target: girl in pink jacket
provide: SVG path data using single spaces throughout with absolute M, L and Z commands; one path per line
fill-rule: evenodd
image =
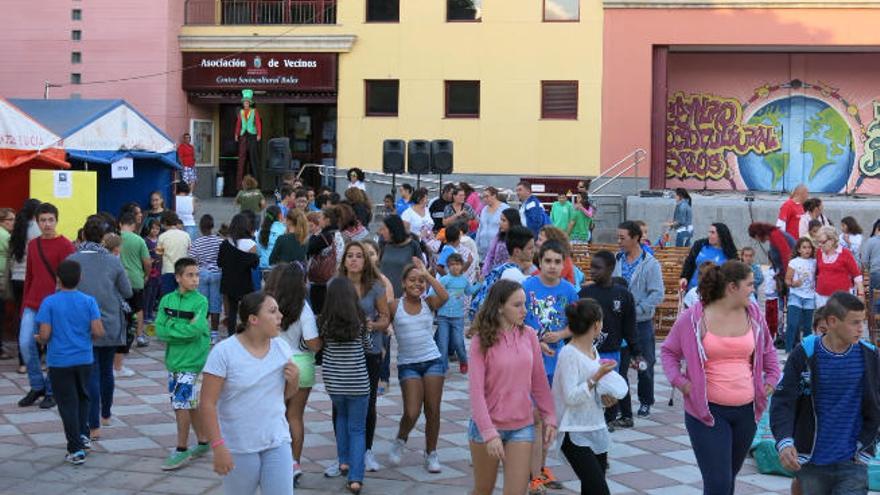
M 720 266 L 708 267 L 701 273 L 698 290 L 701 302 L 680 315 L 661 348 L 661 358 L 664 371 L 671 384 L 684 395 L 685 422 L 703 480 L 704 495 L 733 495 L 736 476 L 742 465 L 756 431 L 756 425 L 767 406 L 767 401 L 781 375 L 773 340 L 756 304 L 749 300 L 754 287 L 753 273 L 750 266 L 732 259 Z
M 524 494 L 528 486 L 532 444 L 536 434 L 533 409 L 537 408 L 544 423 L 544 444 L 551 444 L 555 438 L 557 424 L 553 399 L 548 381 L 536 332 L 524 324 L 526 313 L 524 291 L 519 283 L 507 280 L 500 280 L 494 284 L 476 316 L 469 332 L 471 343 L 469 354 L 469 395 L 472 413 L 468 434 L 474 474 L 474 495 L 490 495 L 494 491 L 499 462 L 503 461 L 504 473 L 504 494 Z

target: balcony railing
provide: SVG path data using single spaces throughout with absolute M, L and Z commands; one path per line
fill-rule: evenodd
M 336 24 L 336 0 L 186 0 L 185 5 L 185 25 L 285 25 Z

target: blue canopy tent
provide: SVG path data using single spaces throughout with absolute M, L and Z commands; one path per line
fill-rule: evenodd
M 149 195 L 154 191 L 161 191 L 168 206 L 172 207 L 174 172 L 181 167 L 177 160 L 174 141 L 124 100 L 103 100 L 73 99 L 57 100 L 11 99 L 10 101 L 42 125 L 63 138 L 63 145 L 73 169 L 98 171 L 98 195 L 97 202 L 99 210 L 116 214 L 125 203 L 134 201 L 145 207 L 149 204 Z M 132 160 L 133 172 L 125 173 L 124 167 L 114 166 L 123 164 L 128 157 Z M 118 174 L 126 178 L 114 178 L 114 167 Z

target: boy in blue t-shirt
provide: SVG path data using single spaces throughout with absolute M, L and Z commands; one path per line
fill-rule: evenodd
M 85 462 L 85 450 L 90 449 L 88 418 L 89 400 L 87 386 L 93 362 L 92 339 L 102 337 L 105 333 L 96 299 L 75 289 L 81 278 L 81 268 L 78 262 L 66 260 L 59 264 L 56 276 L 60 283 L 60 290 L 46 298 L 40 306 L 35 320 L 39 327 L 39 340 L 48 346 L 46 357 L 49 375 L 67 440 L 67 454 L 64 460 L 72 464 L 81 464 Z
M 479 283 L 471 284 L 463 274 L 464 266 L 464 261 L 461 255 L 457 253 L 452 253 L 444 260 L 449 273 L 440 277 L 439 281 L 450 295 L 447 301 L 437 312 L 438 331 L 435 335 L 435 340 L 447 370 L 450 344 L 458 359 L 461 374 L 467 374 L 468 368 L 467 352 L 464 340 L 464 314 L 466 297 L 475 294 L 479 287 Z
M 528 278 L 522 283 L 526 298 L 526 313 L 525 324 L 537 331 L 543 355 L 544 366 L 548 381 L 552 387 L 558 353 L 572 335 L 568 327 L 565 307 L 579 299 L 577 288 L 562 278 L 562 271 L 566 254 L 565 248 L 557 241 L 545 241 L 538 252 L 540 274 Z M 535 431 L 535 444 L 541 443 L 542 449 L 541 459 L 532 458 L 532 466 L 541 461 L 541 472 L 531 473 L 533 483 L 541 483 L 545 488 L 559 489 L 563 486 L 557 482 L 553 474 L 545 465 L 548 444 L 543 446 L 543 426 L 536 414 Z M 537 446 L 533 451 L 533 455 L 537 456 Z
M 445 243 L 438 255 L 437 260 L 437 270 L 440 275 L 445 275 L 448 273 L 447 260 L 450 255 L 457 253 L 461 243 L 462 230 L 455 225 L 451 225 L 445 229 Z M 468 270 L 473 261 L 470 255 L 466 261 L 462 256 L 462 273 Z

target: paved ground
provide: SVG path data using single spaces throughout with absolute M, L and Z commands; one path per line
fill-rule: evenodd
M 136 376 L 118 380 L 113 411 L 113 426 L 104 430 L 104 439 L 98 443 L 85 465 L 76 467 L 63 464 L 64 440 L 60 421 L 54 410 L 22 409 L 15 404 L 27 389 L 25 376 L 17 374 L 13 361 L 0 362 L 0 495 L 52 494 L 78 494 L 99 495 L 144 493 L 211 494 L 220 493 L 220 478 L 212 472 L 210 458 L 202 459 L 174 473 L 164 473 L 158 468 L 175 440 L 175 424 L 166 394 L 162 345 L 155 341 L 143 352 L 134 349 L 126 364 L 137 372 Z M 686 495 L 702 493 L 700 479 L 682 422 L 680 401 L 672 408 L 666 407 L 669 389 L 658 367 L 657 407 L 649 420 L 637 420 L 635 429 L 615 432 L 609 477 L 612 494 L 640 493 Z M 411 437 L 402 467 L 367 474 L 364 493 L 392 495 L 417 492 L 421 495 L 467 493 L 471 480 L 465 431 L 469 414 L 466 378 L 452 371 L 446 386 L 442 408 L 440 456 L 445 468 L 442 474 L 430 475 L 422 467 L 423 423 Z M 320 384 L 313 390 L 306 416 L 307 436 L 303 462 L 306 473 L 297 494 L 343 493 L 343 480 L 325 480 L 320 473 L 336 455 L 329 414 L 331 402 Z M 390 439 L 395 435 L 401 407 L 400 390 L 395 383 L 387 395 L 378 401 L 379 417 L 375 450 L 384 463 Z M 739 477 L 737 494 L 787 493 L 788 479 L 757 474 L 750 458 Z M 552 460 L 551 464 L 569 489 L 577 492 L 579 485 L 568 467 Z

